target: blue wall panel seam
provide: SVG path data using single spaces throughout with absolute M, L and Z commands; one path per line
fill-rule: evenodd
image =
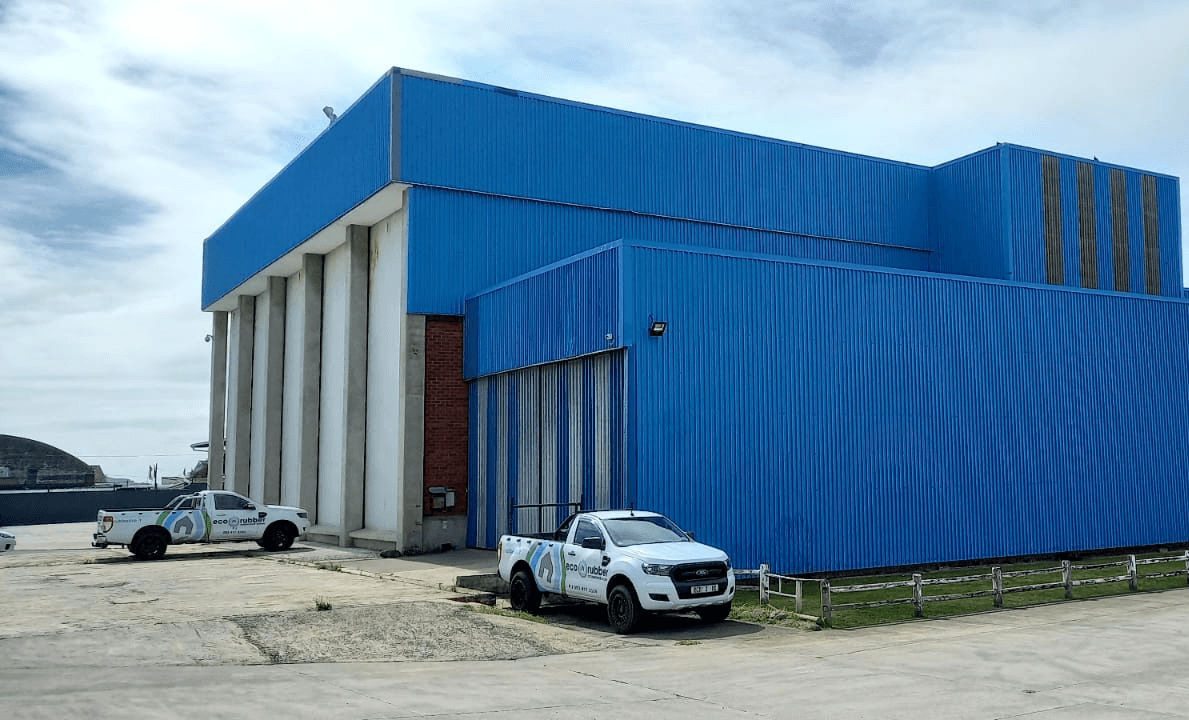
M 878 248 L 887 248 L 928 254 L 933 252 L 933 248 L 833 236 L 786 230 L 778 228 L 753 226 L 655 213 L 645 212 L 605 206 L 583 204 L 524 196 L 485 192 L 472 189 L 401 180 L 399 182 L 416 187 L 488 198 L 503 199 L 546 205 L 629 215 L 631 216 L 692 223 L 706 226 L 761 233 L 769 233 L 785 236 L 847 243 Z

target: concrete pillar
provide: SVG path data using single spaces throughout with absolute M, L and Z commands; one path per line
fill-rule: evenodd
M 340 531 L 340 546 L 351 546 L 350 532 L 364 528 L 364 495 L 366 432 L 366 403 L 368 282 L 370 273 L 369 227 L 352 225 L 347 227 L 348 261 L 347 276 L 346 371 L 343 413 L 344 442 Z
M 240 295 L 232 318 L 230 355 L 231 359 L 230 374 L 228 381 L 227 454 L 225 488 L 248 495 L 250 466 L 254 328 L 255 324 L 255 300 L 254 296 Z
M 403 359 L 405 368 L 402 451 L 403 465 L 400 491 L 401 497 L 401 528 L 404 548 L 420 549 L 424 547 L 423 518 L 424 479 L 426 367 L 425 362 L 426 317 L 422 315 L 409 315 L 406 319 L 405 355 Z
M 302 342 L 301 389 L 299 404 L 300 429 L 299 480 L 299 506 L 311 512 L 316 509 L 318 488 L 320 390 L 321 382 L 322 302 L 324 260 L 322 255 L 306 254 L 302 256 L 305 281 L 302 298 L 304 324 L 299 338 L 291 338 L 290 342 Z
M 214 311 L 212 315 L 210 404 L 208 440 L 209 444 L 208 457 L 208 484 L 211 489 L 220 489 L 224 487 L 225 428 L 227 400 L 227 330 L 227 311 Z
M 263 483 L 263 496 L 259 499 L 268 504 L 280 504 L 280 482 L 282 412 L 284 361 L 286 280 L 282 277 L 269 277 L 265 308 L 257 308 L 257 322 L 264 322 L 265 347 L 260 350 L 266 353 L 264 372 L 264 407 L 254 409 L 264 413 L 263 424 L 263 466 L 260 470 Z

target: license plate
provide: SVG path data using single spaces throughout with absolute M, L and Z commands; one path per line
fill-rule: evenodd
M 705 594 L 717 592 L 718 586 L 716 585 L 700 585 L 691 587 L 691 594 Z

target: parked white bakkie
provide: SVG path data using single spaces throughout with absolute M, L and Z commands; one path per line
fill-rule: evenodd
M 249 498 L 230 491 L 210 490 L 176 497 L 164 509 L 150 510 L 98 511 L 96 531 L 93 535 L 93 547 L 123 545 L 141 559 L 157 559 L 163 556 L 169 544 L 254 541 L 267 550 L 274 551 L 288 549 L 296 539 L 304 535 L 310 527 L 309 515 L 301 508 L 258 504 Z
M 539 609 L 543 594 L 554 594 L 607 605 L 608 624 L 618 633 L 634 632 L 646 612 L 696 611 L 706 621 L 719 622 L 729 616 L 736 582 L 729 557 L 723 551 L 697 542 L 664 515 L 652 512 L 621 510 L 572 514 L 554 533 L 534 536 L 502 535 L 497 548 L 500 576 L 509 583 L 512 609 L 534 613 Z

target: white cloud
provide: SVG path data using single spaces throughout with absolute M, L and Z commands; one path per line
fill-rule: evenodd
M 608 0 L 604 3 L 459 1 L 448 3 L 318 2 L 7 0 L 0 7 L 0 331 L 6 351 L 0 378 L 0 432 L 34 437 L 80 455 L 130 455 L 99 460 L 110 473 L 141 477 L 155 455 L 171 473 L 197 459 L 187 445 L 206 436 L 209 318 L 199 311 L 201 241 L 324 128 L 323 104 L 344 110 L 390 66 L 401 66 L 651 114 L 930 165 L 1003 141 L 1043 147 L 1179 175 L 1189 174 L 1189 152 L 1182 139 L 1189 98 L 1188 8 L 1181 3 L 1065 2 L 792 2 L 780 4 Z

